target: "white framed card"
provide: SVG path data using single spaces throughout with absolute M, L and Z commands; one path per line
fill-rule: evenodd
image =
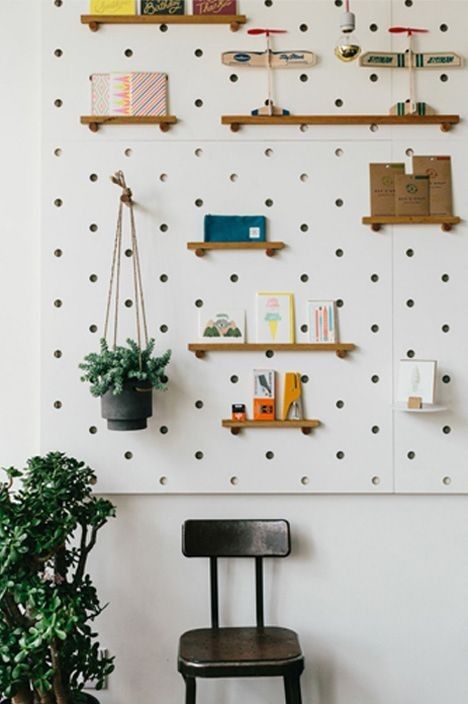
M 433 404 L 435 393 L 435 382 L 437 363 L 435 360 L 419 360 L 409 359 L 407 360 L 400 360 L 398 376 L 397 399 L 398 403 L 406 404 L 410 397 L 419 397 L 426 404 Z
M 295 342 L 294 305 L 294 294 L 282 292 L 257 292 L 256 309 L 256 320 L 257 342 L 261 343 L 286 344 Z
M 220 343 L 245 343 L 245 310 L 233 309 L 228 306 L 220 306 L 215 309 L 206 307 L 199 310 L 199 340 L 203 342 Z
M 309 300 L 307 303 L 307 319 L 309 334 L 309 341 L 312 343 L 334 343 L 338 342 L 336 306 L 334 300 L 320 301 Z

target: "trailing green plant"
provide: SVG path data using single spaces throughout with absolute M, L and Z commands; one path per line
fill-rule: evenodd
M 98 532 L 115 513 L 114 507 L 108 500 L 92 495 L 92 487 L 96 481 L 95 472 L 83 463 L 60 452 L 53 452 L 44 457 L 32 457 L 23 471 L 12 468 L 6 469 L 10 483 L 0 485 L 0 694 L 11 699 L 14 704 L 78 704 L 87 701 L 82 690 L 86 681 L 94 679 L 99 690 L 114 667 L 112 658 L 102 656 L 92 625 L 103 609 L 87 570 L 87 559 L 97 540 Z M 14 493 L 11 488 L 14 480 L 20 480 L 20 487 Z
M 115 396 L 122 393 L 126 381 L 133 379 L 148 383 L 152 387 L 159 390 L 165 390 L 167 383 L 165 369 L 170 360 L 171 351 L 167 351 L 160 357 L 153 356 L 155 340 L 150 339 L 145 349 L 141 349 L 135 341 L 127 339 L 127 347 L 120 346 L 110 349 L 104 337 L 100 342 L 100 353 L 89 353 L 79 366 L 84 373 L 80 380 L 91 383 L 91 395 L 98 397 L 111 390 Z

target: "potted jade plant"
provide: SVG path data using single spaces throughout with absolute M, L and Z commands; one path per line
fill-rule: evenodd
M 155 343 L 154 339 L 149 339 L 144 298 L 132 192 L 127 186 L 123 172 L 119 171 L 111 177 L 112 182 L 122 189 L 119 201 L 116 232 L 115 236 L 103 336 L 101 340 L 100 352 L 88 354 L 79 366 L 83 372 L 82 381 L 90 382 L 92 395 L 101 397 L 102 416 L 107 419 L 108 429 L 122 431 L 140 430 L 147 428 L 147 419 L 152 416 L 152 389 L 166 389 L 167 380 L 165 369 L 172 353 L 168 351 L 159 357 L 153 355 Z M 121 273 L 123 268 L 122 257 L 123 216 L 124 206 L 128 208 L 130 215 L 130 239 L 131 249 L 127 250 L 132 263 L 134 298 L 129 304 L 134 305 L 136 324 L 136 342 L 127 338 L 127 346 L 117 345 L 120 308 L 120 289 Z M 113 326 L 112 347 L 107 341 Z
M 165 390 L 167 382 L 165 369 L 170 359 L 170 350 L 159 357 L 153 355 L 155 340 L 151 339 L 145 349 L 141 349 L 135 341 L 128 339 L 126 347 L 120 346 L 110 349 L 105 339 L 101 339 L 100 353 L 89 353 L 80 367 L 83 372 L 82 381 L 90 382 L 92 396 L 101 397 L 102 416 L 107 419 L 108 429 L 113 430 L 139 430 L 147 427 L 147 418 L 152 417 L 152 389 Z
M 44 457 L 33 457 L 22 472 L 12 468 L 6 470 L 9 482 L 0 486 L 0 700 L 13 704 L 98 704 L 98 699 L 82 691 L 86 682 L 92 681 L 99 691 L 114 668 L 112 658 L 102 655 L 94 631 L 93 622 L 102 611 L 96 590 L 87 571 L 87 560 L 96 543 L 98 532 L 115 513 L 114 507 L 108 500 L 94 496 L 91 491 L 97 476 L 84 463 L 55 451 Z M 12 492 L 14 481 L 19 483 Z

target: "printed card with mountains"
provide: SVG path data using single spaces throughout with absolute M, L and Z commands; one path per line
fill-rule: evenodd
M 199 338 L 201 342 L 222 343 L 245 343 L 245 310 L 231 309 L 228 307 L 221 307 L 214 310 L 199 310 Z

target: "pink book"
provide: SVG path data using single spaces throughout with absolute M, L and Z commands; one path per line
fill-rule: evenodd
M 237 0 L 193 0 L 193 14 L 214 15 L 220 14 L 225 15 L 233 15 L 237 14 Z

